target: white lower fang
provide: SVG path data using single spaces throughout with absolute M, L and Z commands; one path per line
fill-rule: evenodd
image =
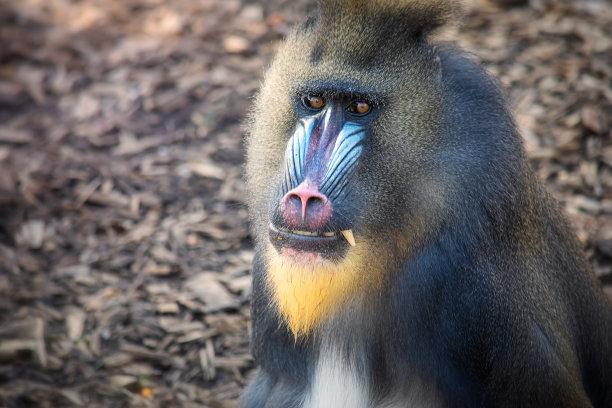
M 341 232 L 344 237 L 352 247 L 356 245 L 354 236 L 352 230 L 343 230 L 345 231 L 341 231 Z

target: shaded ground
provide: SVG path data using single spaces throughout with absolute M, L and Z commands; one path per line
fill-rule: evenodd
M 15 0 L 0 3 L 0 338 L 16 340 L 0 352 L 0 406 L 15 407 L 156 407 L 232 407 L 254 365 L 248 353 L 248 335 L 250 283 L 248 273 L 253 253 L 247 226 L 241 166 L 243 156 L 241 124 L 278 40 L 309 7 L 309 2 L 290 1 L 208 0 Z M 530 6 L 503 11 L 470 2 L 462 25 L 451 27 L 443 36 L 469 49 L 499 78 L 508 91 L 534 165 L 550 190 L 564 203 L 597 274 L 612 295 L 612 6 L 606 1 L 532 1 Z

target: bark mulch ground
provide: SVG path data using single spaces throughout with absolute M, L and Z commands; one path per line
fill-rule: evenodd
M 248 0 L 9 0 L 0 3 L 0 407 L 233 407 L 254 366 L 248 347 L 250 282 L 249 271 L 254 252 L 248 229 L 242 176 L 244 119 L 278 40 L 312 7 L 312 2 L 281 0 L 254 1 Z M 468 2 L 463 20 L 441 35 L 468 49 L 499 79 L 507 91 L 534 166 L 553 194 L 562 201 L 595 270 L 612 295 L 612 7 L 607 1 L 569 1 L 532 0 L 528 6 L 500 10 L 480 2 Z

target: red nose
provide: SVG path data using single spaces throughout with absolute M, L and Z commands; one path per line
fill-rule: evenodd
M 311 182 L 307 179 L 298 186 L 287 193 L 281 201 L 281 212 L 286 222 L 293 227 L 305 227 L 311 230 L 319 229 L 328 221 L 332 214 L 332 205 L 325 195 L 320 192 L 317 186 L 311 184 Z

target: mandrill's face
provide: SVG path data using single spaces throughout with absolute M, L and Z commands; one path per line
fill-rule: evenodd
M 347 98 L 324 97 L 323 92 L 309 93 L 301 97 L 300 119 L 287 143 L 283 163 L 283 178 L 278 190 L 280 199 L 271 207 L 270 240 L 277 251 L 285 257 L 292 258 L 296 263 L 330 262 L 343 260 L 350 246 L 357 245 L 352 230 L 355 224 L 357 204 L 351 207 L 350 202 L 356 203 L 351 193 L 352 180 L 365 144 L 368 117 L 372 112 L 371 102 L 364 100 L 353 101 Z
M 294 108 L 298 118 L 286 142 L 268 208 L 267 243 L 267 279 L 280 312 L 296 336 L 310 331 L 349 299 L 354 298 L 361 284 L 369 280 L 378 280 L 378 274 L 360 275 L 368 242 L 353 234 L 353 230 L 360 231 L 359 214 L 363 210 L 358 195 L 358 175 L 363 162 L 364 151 L 368 149 L 369 128 L 377 112 L 374 100 L 333 90 L 313 86 L 299 94 Z
M 436 181 L 427 166 L 434 151 L 436 121 L 431 112 L 438 112 L 436 81 L 439 71 L 439 62 L 434 52 L 415 54 L 410 59 L 415 65 L 405 65 L 406 55 L 391 57 L 377 66 L 369 65 L 367 55 L 353 65 L 346 63 L 364 50 L 360 43 L 346 49 L 348 41 L 342 41 L 346 55 L 326 55 L 324 43 L 318 50 L 311 36 L 317 30 L 316 26 L 299 31 L 288 39 L 266 76 L 266 81 L 258 97 L 248 143 L 247 173 L 250 192 L 250 207 L 257 243 L 266 255 L 266 281 L 278 310 L 295 335 L 306 334 L 322 324 L 346 304 L 358 305 L 370 294 L 380 290 L 386 278 L 383 274 L 398 268 L 388 260 L 401 258 L 424 234 L 427 218 L 423 205 L 430 214 L 439 206 L 441 195 L 426 197 Z M 407 88 L 401 81 L 418 70 L 421 80 Z M 427 180 L 428 193 L 423 188 L 422 180 Z M 397 92 L 404 86 L 406 93 Z

